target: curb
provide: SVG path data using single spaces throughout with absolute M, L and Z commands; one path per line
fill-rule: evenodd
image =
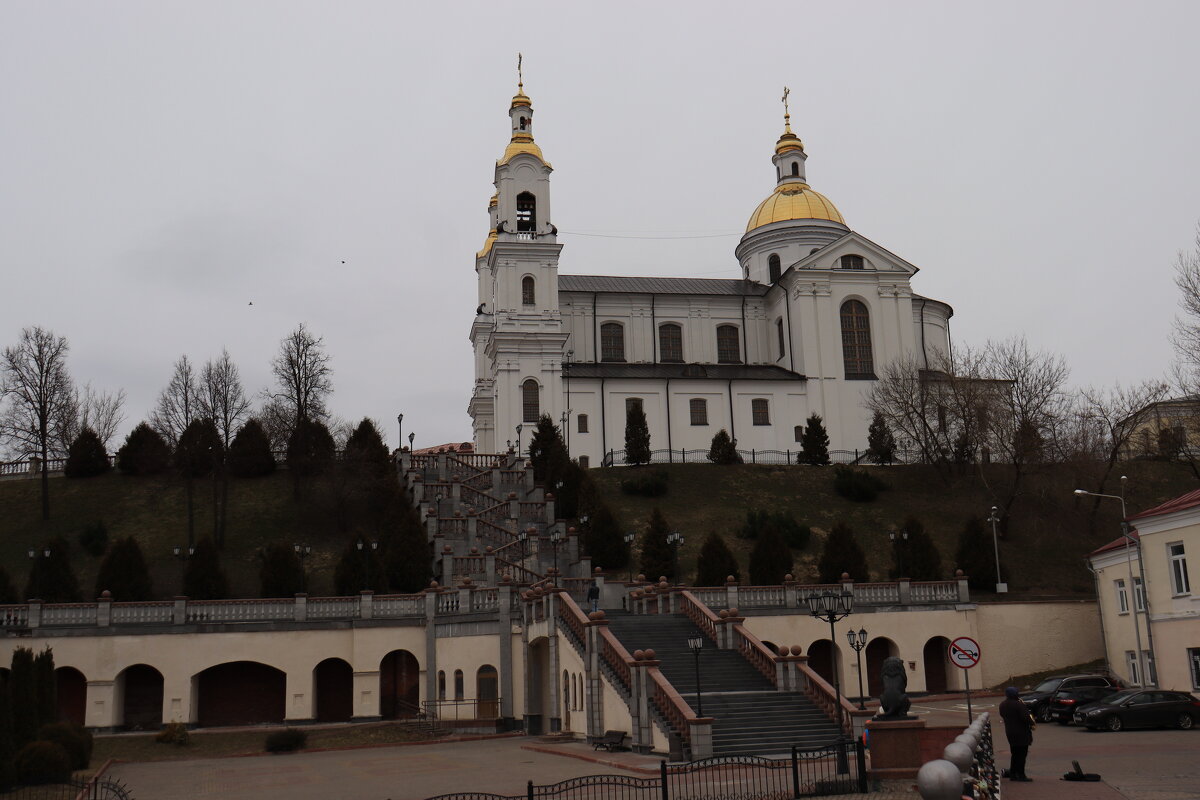
M 584 753 L 565 752 L 537 745 L 521 745 L 521 749 L 539 753 L 573 758 L 587 762 L 631 772 L 650 775 L 659 775 L 660 769 L 629 765 L 613 760 Z

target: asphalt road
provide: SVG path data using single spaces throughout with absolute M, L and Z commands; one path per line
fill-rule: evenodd
M 1129 730 L 1116 733 L 1088 731 L 1080 728 L 1049 723 L 1037 725 L 1027 764 L 1027 773 L 1037 781 L 1056 781 L 1071 768 L 1071 760 L 1078 760 L 1085 772 L 1099 773 L 1104 781 L 1133 800 L 1197 800 L 1200 796 L 1200 727 L 1187 731 L 1159 729 Z M 966 702 L 953 700 L 921 703 L 918 699 L 910 712 L 919 715 L 932 725 L 969 724 Z M 996 709 L 1001 697 L 973 699 L 972 707 L 975 714 L 985 711 L 992 713 L 994 739 L 1001 764 L 1007 767 L 1009 751 Z

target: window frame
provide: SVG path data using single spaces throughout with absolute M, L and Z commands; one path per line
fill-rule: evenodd
M 689 398 L 689 417 L 691 426 L 708 426 L 707 402 L 707 398 Z
M 536 424 L 541 416 L 540 399 L 540 385 L 535 378 L 530 377 L 521 383 L 522 424 Z M 530 399 L 532 395 L 534 412 L 530 420 Z
M 645 411 L 644 398 L 636 396 L 632 396 L 624 398 L 624 402 L 626 418 L 627 420 L 631 412 L 635 407 L 641 410 L 644 415 Z
M 1200 647 L 1194 647 L 1192 648 L 1187 648 L 1187 652 L 1189 664 L 1189 671 L 1191 678 L 1193 690 L 1200 690 Z
M 1173 597 L 1189 596 L 1191 594 L 1190 581 L 1187 569 L 1186 551 L 1183 541 L 1167 543 L 1168 570 L 1170 575 L 1172 592 Z M 1180 548 L 1178 553 L 1173 552 L 1176 547 Z
M 526 275 L 522 277 L 521 286 L 521 305 L 527 307 L 532 306 L 536 306 L 536 281 L 534 277 L 530 275 Z
M 771 253 L 768 258 L 768 271 L 769 283 L 774 284 L 779 280 L 782 274 L 781 263 L 781 259 L 777 253 Z
M 716 326 L 717 364 L 743 364 L 741 349 L 741 333 L 737 325 L 725 323 Z M 733 359 L 728 358 L 730 351 L 730 339 L 732 335 L 732 345 Z
M 757 426 L 770 426 L 770 406 L 768 398 L 752 398 L 751 403 L 751 409 L 752 425 Z
M 537 217 L 537 197 L 531 192 L 525 191 L 518 194 L 516 198 L 517 232 L 536 233 Z M 529 198 L 527 202 L 524 198 Z
M 858 254 L 845 254 L 839 258 L 839 268 L 850 270 L 864 270 L 866 263 L 864 257 Z
M 1146 597 L 1144 585 L 1140 577 L 1135 576 L 1133 579 L 1133 587 L 1134 607 L 1136 612 L 1140 613 L 1144 613 L 1146 609 Z
M 873 350 L 873 340 L 870 321 L 870 309 L 864 301 L 854 296 L 844 300 L 839 308 L 839 317 L 843 354 L 843 367 L 845 380 L 875 380 Z
M 608 321 L 600 325 L 600 359 L 601 363 L 626 363 L 624 325 L 616 321 Z M 618 348 L 613 345 L 619 345 L 619 358 L 614 355 Z
M 783 318 L 779 317 L 776 321 L 777 336 L 779 353 L 777 359 L 778 360 L 782 360 L 786 355 L 786 338 Z
M 682 325 L 674 322 L 666 322 L 658 325 L 659 362 L 664 363 L 684 363 Z M 672 336 L 677 336 L 676 340 L 670 343 L 676 350 L 671 354 L 675 357 L 668 357 L 668 339 L 663 335 L 669 328 L 672 332 Z
M 1128 594 L 1125 579 L 1114 579 L 1114 589 L 1116 594 L 1118 614 L 1125 615 L 1130 611 Z
M 588 426 L 589 421 L 587 413 L 577 415 L 577 433 L 581 433 L 584 434 L 589 433 Z

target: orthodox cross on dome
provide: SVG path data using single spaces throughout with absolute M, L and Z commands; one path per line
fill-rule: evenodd
M 519 92 L 523 92 L 523 78 L 522 69 L 523 55 L 519 51 L 518 56 L 518 62 L 517 66 L 518 74 L 518 84 Z
M 790 117 L 788 100 L 790 93 L 790 88 L 785 86 L 782 98 L 785 111 L 784 120 L 785 118 L 785 132 L 791 133 L 790 124 Z

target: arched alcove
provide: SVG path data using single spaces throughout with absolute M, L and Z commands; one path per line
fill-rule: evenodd
M 203 727 L 283 723 L 285 714 L 286 676 L 281 670 L 259 662 L 237 661 L 208 667 L 195 677 L 196 692 L 197 724 Z
M 72 667 L 61 667 L 56 670 L 56 684 L 60 719 L 73 722 L 80 725 L 85 723 L 87 684 L 85 676 L 78 670 Z
M 123 727 L 128 730 L 154 730 L 161 727 L 163 720 L 163 705 L 164 683 L 163 675 L 154 667 L 144 664 L 134 664 L 125 669 L 116 677 L 122 704 L 122 713 Z
M 323 722 L 336 722 L 349 721 L 353 715 L 353 669 L 345 660 L 338 658 L 329 658 L 320 662 L 313 670 L 313 681 L 315 697 L 314 712 L 316 720 Z
M 891 640 L 885 637 L 876 637 L 868 642 L 864 654 L 864 668 L 866 672 L 864 683 L 867 687 L 868 696 L 879 697 L 882 692 L 882 666 L 885 659 L 899 654 L 897 645 Z
M 499 717 L 499 703 L 498 674 L 496 668 L 490 665 L 483 665 L 477 670 L 476 679 L 477 716 L 480 719 L 494 719 Z
M 421 711 L 419 699 L 419 686 L 420 678 L 418 661 L 412 653 L 406 650 L 397 650 L 388 653 L 380 663 L 380 712 L 384 719 L 397 719 L 415 716 Z
M 925 691 L 931 693 L 938 693 L 947 691 L 950 687 L 948 665 L 948 650 L 950 642 L 946 637 L 938 636 L 928 640 L 923 647 L 922 659 L 925 679 Z

